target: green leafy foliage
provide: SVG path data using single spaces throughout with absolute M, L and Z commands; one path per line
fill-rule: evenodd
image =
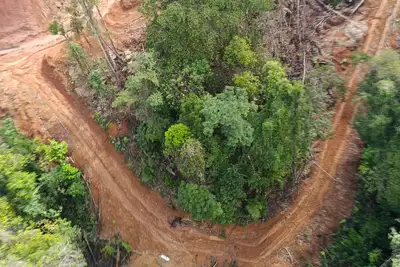
M 204 94 L 204 86 L 205 82 L 211 78 L 212 74 L 211 69 L 209 63 L 205 60 L 198 60 L 187 66 L 182 70 L 178 77 L 173 81 L 180 90 L 185 94 L 191 93 L 192 92 L 198 95 Z
M 391 232 L 389 235 L 391 241 L 390 245 L 392 250 L 392 265 L 393 267 L 397 267 L 400 266 L 400 234 L 393 228 L 392 227 Z
M 234 66 L 238 66 L 249 67 L 254 66 L 257 62 L 257 58 L 255 52 L 253 52 L 248 41 L 248 40 L 245 39 L 238 36 L 235 36 L 227 47 L 225 48 L 224 59 L 227 63 Z
M 192 134 L 189 128 L 185 125 L 181 123 L 180 124 L 176 124 L 171 126 L 165 133 L 165 148 L 164 152 L 168 155 L 172 154 L 180 150 L 183 145 L 192 137 Z
M 13 266 L 19 262 L 31 266 L 45 266 L 65 264 L 70 264 L 78 266 L 87 266 L 78 243 L 79 230 L 71 226 L 69 222 L 59 219 L 54 219 L 59 216 L 57 211 L 49 206 L 57 206 L 57 210 L 62 209 L 60 205 L 69 205 L 63 202 L 57 205 L 57 200 L 44 193 L 46 186 L 39 177 L 49 174 L 45 172 L 53 168 L 53 164 L 61 163 L 66 174 L 65 180 L 71 179 L 71 166 L 65 162 L 65 154 L 68 150 L 65 142 L 59 143 L 51 139 L 49 145 L 41 144 L 37 139 L 33 142 L 19 134 L 10 119 L 5 119 L 0 127 L 0 174 L 3 178 L 0 185 L 0 231 L 8 240 L 0 244 L 0 265 Z M 69 190 L 64 184 L 58 184 L 53 191 Z M 86 209 L 85 216 L 76 217 L 76 223 L 80 220 L 87 220 Z M 87 189 L 83 186 L 80 197 L 84 197 Z M 71 193 L 74 197 L 78 196 L 76 188 Z M 78 170 L 77 182 L 82 183 Z M 73 214 L 76 206 L 71 206 Z
M 0 243 L 0 264 L 3 266 L 15 266 L 19 265 L 28 266 L 57 266 L 61 265 L 76 266 L 86 266 L 86 262 L 77 242 L 79 231 L 64 220 L 58 220 L 54 222 L 44 222 L 40 228 L 36 228 L 28 227 L 20 229 L 14 232 L 4 228 L 4 225 L 0 224 L 0 230 L 7 239 L 7 242 Z
M 96 112 L 93 114 L 93 118 L 104 130 L 108 130 L 110 124 L 106 117 L 104 117 L 100 112 Z
M 200 184 L 205 183 L 205 165 L 204 150 L 201 144 L 198 140 L 192 139 L 188 139 L 183 145 L 175 159 L 175 161 L 177 168 L 180 172 L 186 179 L 189 182 Z
M 212 136 L 215 130 L 220 129 L 227 139 L 227 145 L 231 147 L 244 146 L 248 146 L 252 144 L 254 130 L 250 123 L 246 121 L 246 119 L 251 111 L 255 110 L 255 105 L 248 101 L 248 97 L 246 92 L 243 88 L 227 87 L 224 92 L 219 94 L 214 97 L 209 97 L 205 99 L 203 108 L 200 113 L 204 116 L 203 129 L 203 134 L 208 137 Z
M 111 137 L 111 143 L 113 144 L 117 151 L 121 152 L 125 152 L 127 149 L 129 142 L 130 141 L 128 136 L 120 136 L 118 137 Z
M 400 105 L 399 83 L 400 71 L 400 58 L 396 51 L 386 51 L 379 56 L 371 59 L 370 64 L 371 68 L 370 72 L 360 87 L 360 95 L 364 103 L 364 108 L 357 117 L 355 124 L 366 147 L 363 154 L 362 163 L 359 170 L 360 181 L 358 199 L 358 204 L 351 218 L 340 229 L 335 242 L 324 256 L 324 266 L 383 266 L 391 264 L 395 266 L 399 266 L 399 241 L 398 234 L 393 227 L 399 228 L 399 224 L 397 220 L 400 216 L 400 189 L 399 182 L 400 138 L 398 130 L 400 119 L 398 110 Z
M 255 139 L 253 144 L 248 151 L 248 156 L 243 158 L 243 162 L 250 173 L 249 183 L 250 187 L 258 190 L 265 190 L 270 186 L 276 185 L 283 186 L 287 177 L 308 154 L 312 139 L 309 134 L 309 129 L 312 124 L 311 116 L 312 112 L 304 87 L 298 83 L 293 83 L 288 80 L 285 72 L 278 62 L 270 61 L 265 64 L 264 70 L 266 73 L 265 81 L 267 85 L 265 89 L 267 95 L 263 109 L 252 117 L 252 124 L 256 126 L 254 132 Z
M 65 31 L 62 24 L 55 20 L 51 22 L 48 27 L 49 32 L 54 35 L 60 34 L 64 35 L 65 33 Z
M 362 97 L 366 102 L 366 112 L 361 114 L 356 121 L 356 125 L 361 137 L 368 145 L 364 155 L 364 161 L 360 169 L 360 173 L 366 189 L 369 194 L 377 196 L 377 200 L 390 207 L 395 211 L 400 212 L 400 187 L 398 182 L 400 178 L 399 174 L 399 168 L 397 163 L 400 158 L 398 151 L 400 144 L 400 137 L 398 133 L 400 114 L 398 108 L 400 105 L 400 98 L 397 89 L 399 85 L 398 80 L 400 73 L 397 68 L 400 66 L 400 57 L 392 52 L 385 52 L 381 57 L 373 59 L 372 68 L 372 72 L 360 88 Z
M 210 220 L 215 219 L 223 214 L 223 211 L 220 203 L 216 201 L 215 196 L 209 192 L 206 188 L 195 184 L 186 183 L 182 183 L 179 189 L 178 195 L 177 199 L 179 204 L 183 210 L 190 212 L 194 219 L 198 219 L 199 220 L 204 219 L 208 219 Z
M 388 233 L 389 227 L 393 222 L 388 213 L 376 206 L 372 208 L 365 208 L 366 203 L 362 202 L 357 207 L 353 213 L 352 218 L 346 221 L 342 226 L 335 240 L 335 243 L 330 247 L 328 252 L 324 256 L 324 266 L 353 266 L 357 267 L 366 266 L 379 266 L 384 260 L 384 256 L 388 251 Z M 366 199 L 360 199 L 360 201 L 367 201 Z
M 226 165 L 226 162 L 221 162 L 215 165 L 222 165 L 216 170 L 216 174 L 213 175 L 215 180 L 214 183 L 215 193 L 221 203 L 224 213 L 218 218 L 218 222 L 223 224 L 227 224 L 236 222 L 238 218 L 239 208 L 242 201 L 246 199 L 246 193 L 244 189 L 245 181 L 246 176 L 242 173 L 240 173 L 241 170 L 238 165 L 230 166 Z
M 357 65 L 357 64 L 366 62 L 367 61 L 372 57 L 367 54 L 362 52 L 353 52 L 351 56 L 352 62 L 353 65 Z
M 152 110 L 151 107 L 155 104 L 154 97 L 155 89 L 159 84 L 158 77 L 155 68 L 156 61 L 155 60 L 152 53 L 144 53 L 142 54 L 138 54 L 135 59 L 130 62 L 128 66 L 128 69 L 131 74 L 126 80 L 124 90 L 118 93 L 117 97 L 113 103 L 113 107 L 122 108 L 128 106 L 132 108 L 137 119 L 141 121 L 147 120 L 151 114 Z M 151 96 L 151 100 L 147 99 Z
M 175 196 L 183 209 L 190 212 L 196 220 L 212 220 L 223 224 L 239 222 L 244 223 L 263 217 L 267 211 L 265 207 L 271 192 L 283 186 L 294 177 L 298 177 L 298 170 L 304 166 L 305 159 L 310 155 L 310 147 L 315 138 L 326 136 L 331 113 L 329 111 L 336 98 L 340 97 L 337 76 L 324 74 L 330 82 L 323 83 L 325 79 L 316 74 L 311 75 L 304 85 L 289 80 L 283 67 L 279 62 L 272 60 L 267 61 L 262 49 L 258 49 L 262 30 L 257 22 L 261 15 L 273 7 L 276 1 L 258 0 L 188 0 L 166 1 L 145 0 L 142 5 L 142 10 L 148 19 L 147 52 L 135 55 L 125 69 L 128 75 L 122 90 L 118 92 L 113 105 L 132 121 L 138 122 L 135 136 L 129 139 L 129 150 L 126 154 L 141 180 L 147 184 L 159 187 L 171 193 L 179 192 Z M 205 213 L 199 200 L 210 202 Z M 193 204 L 189 200 L 189 195 L 196 195 Z M 180 181 L 188 182 L 183 186 L 178 186 Z
M 262 202 L 255 200 L 249 200 L 247 205 L 246 208 L 253 220 L 257 220 L 261 218 L 265 212 L 265 206 Z
M 96 70 L 92 70 L 89 76 L 89 83 L 91 88 L 95 90 L 96 90 L 97 93 L 103 96 L 105 96 L 107 92 L 107 88 L 105 84 L 104 78 L 101 76 L 100 72 Z
M 89 75 L 90 70 L 89 65 L 89 61 L 88 57 L 82 47 L 82 46 L 74 42 L 70 41 L 67 44 L 67 52 L 68 58 L 78 66 L 82 72 L 88 75 Z
M 86 261 L 84 256 L 89 255 L 85 250 L 88 241 L 91 245 L 91 255 L 99 254 L 102 246 L 102 241 L 97 239 L 94 216 L 90 208 L 90 198 L 80 170 L 72 166 L 67 162 L 66 155 L 68 148 L 67 143 L 50 140 L 48 144 L 43 144 L 38 140 L 31 141 L 20 134 L 14 126 L 11 119 L 7 118 L 3 120 L 0 126 L 0 233 L 1 237 L 0 248 L 0 266 L 87 266 L 93 260 Z M 102 257 L 94 260 L 102 266 L 110 266 L 115 265 L 114 257 L 106 257 Z M 122 246 L 120 252 L 125 255 L 130 252 Z M 110 245 L 116 247 L 120 245 L 114 242 L 109 242 Z M 86 241 L 81 240 L 84 232 Z
M 7 118 L 2 121 L 2 127 L 0 127 L 0 134 L 1 138 L 3 141 L 5 146 L 8 147 L 12 147 L 12 150 L 18 152 L 18 154 L 23 154 L 21 155 L 27 156 L 33 153 L 34 149 L 34 146 L 32 140 L 26 139 L 25 139 L 23 135 L 19 133 L 15 127 L 13 121 L 9 118 Z
M 61 163 L 65 161 L 66 159 L 66 154 L 68 151 L 68 146 L 66 142 L 65 141 L 59 142 L 58 142 L 54 140 L 49 140 L 49 145 L 43 144 L 40 143 L 39 140 L 35 140 L 36 144 L 36 150 L 35 152 L 41 155 L 43 160 L 42 161 L 43 165 L 47 165 L 53 163 Z
M 192 93 L 183 98 L 180 107 L 180 122 L 188 126 L 194 134 L 198 137 L 202 136 L 203 128 L 203 119 L 201 113 L 202 108 L 203 110 L 204 104 L 204 99 Z
M 6 187 L 10 198 L 12 199 L 12 203 L 16 209 L 23 210 L 33 198 L 33 194 L 35 193 L 36 185 L 36 177 L 35 173 L 23 172 L 15 172 L 9 175 Z
M 148 30 L 148 44 L 151 49 L 154 49 L 157 54 L 163 61 L 169 69 L 180 69 L 198 60 L 206 60 L 210 62 L 221 55 L 224 48 L 234 35 L 238 34 L 240 25 L 245 24 L 260 11 L 270 10 L 272 1 L 260 0 L 248 0 L 244 1 L 234 0 L 212 1 L 213 0 L 196 1 L 192 0 L 170 1 L 164 1 L 157 6 L 153 0 L 144 1 L 143 9 L 147 15 L 151 20 Z M 161 12 L 157 11 L 161 8 Z
M 246 89 L 247 93 L 250 98 L 250 99 L 254 99 L 257 95 L 261 93 L 261 84 L 259 78 L 248 71 L 246 71 L 240 74 L 235 74 L 233 78 L 233 82 L 235 86 L 240 87 Z

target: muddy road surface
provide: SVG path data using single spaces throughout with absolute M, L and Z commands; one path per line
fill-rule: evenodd
M 24 1 L 30 4 L 38 0 L 0 0 L 0 8 L 18 15 L 6 15 L 11 22 L 0 20 L 0 44 L 8 44 L 0 48 L 0 116 L 8 113 L 14 118 L 18 127 L 28 135 L 38 136 L 43 139 L 52 138 L 62 139 L 68 142 L 73 161 L 84 170 L 85 178 L 89 183 L 95 200 L 100 206 L 103 236 L 110 236 L 119 231 L 137 252 L 131 262 L 133 266 L 157 266 L 157 261 L 166 266 L 198 266 L 202 264 L 209 265 L 211 255 L 221 259 L 235 259 L 240 266 L 292 266 L 291 259 L 279 257 L 282 251 L 295 246 L 296 235 L 308 227 L 320 214 L 324 205 L 328 202 L 334 203 L 336 207 L 353 200 L 325 198 L 333 189 L 337 174 L 344 168 L 348 159 L 345 155 L 352 135 L 351 124 L 355 111 L 353 100 L 358 83 L 363 74 L 360 68 L 356 68 L 352 71 L 348 81 L 349 91 L 345 101 L 338 104 L 333 127 L 334 137 L 322 144 L 323 149 L 313 167 L 310 178 L 303 183 L 297 196 L 289 208 L 265 223 L 255 223 L 245 227 L 230 226 L 227 230 L 227 237 L 223 239 L 188 227 L 170 228 L 169 220 L 175 216 L 176 212 L 168 208 L 159 196 L 142 185 L 124 163 L 122 156 L 118 154 L 108 140 L 107 134 L 93 121 L 89 110 L 82 102 L 66 92 L 63 79 L 57 75 L 47 58 L 57 55 L 64 44 L 63 38 L 43 33 L 44 25 L 47 20 L 45 9 L 19 10 Z M 364 18 L 370 28 L 362 43 L 361 50 L 372 55 L 385 48 L 389 34 L 393 11 L 399 8 L 400 0 L 383 0 L 378 3 L 368 0 L 370 8 Z M 130 17 L 115 3 L 108 1 L 101 8 L 111 11 L 106 16 L 106 20 L 111 26 L 112 31 L 118 32 L 119 18 L 134 23 L 144 23 L 137 11 L 130 12 Z M 24 28 L 17 26 L 21 23 L 36 25 L 24 31 L 33 38 L 23 38 Z M 338 210 L 331 209 L 329 214 L 324 214 L 324 218 L 333 218 Z M 171 258 L 169 263 L 163 262 L 160 258 L 161 253 Z M 6 36 L 10 29 L 14 29 L 15 35 Z

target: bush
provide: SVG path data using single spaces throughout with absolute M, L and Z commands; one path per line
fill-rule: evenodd
M 55 35 L 60 34 L 64 35 L 65 33 L 65 31 L 62 24 L 55 20 L 53 22 L 49 24 L 48 29 L 51 34 Z
M 64 141 L 58 142 L 54 140 L 50 139 L 48 145 L 44 144 L 40 144 L 38 139 L 35 141 L 36 145 L 36 153 L 37 153 L 41 156 L 42 160 L 41 161 L 44 166 L 53 163 L 60 163 L 65 162 L 66 158 L 66 154 L 68 151 L 68 146 L 66 142 Z
M 187 181 L 192 183 L 203 184 L 205 181 L 205 165 L 204 152 L 203 148 L 201 144 L 198 140 L 192 139 L 188 139 L 183 145 L 181 149 L 175 159 L 175 162 L 180 173 L 185 177 Z
M 240 87 L 246 89 L 248 95 L 250 99 L 254 99 L 257 95 L 261 93 L 261 84 L 259 78 L 248 71 L 246 71 L 241 74 L 235 74 L 233 78 L 233 82 L 235 86 Z
M 109 128 L 110 123 L 109 122 L 106 117 L 105 117 L 99 112 L 95 112 L 93 116 L 94 119 L 104 130 L 108 130 Z
M 130 140 L 128 136 L 121 136 L 114 138 L 115 137 L 111 137 L 111 143 L 113 144 L 117 151 L 121 152 L 125 152 L 127 150 Z
M 247 205 L 246 208 L 246 209 L 251 216 L 251 217 L 253 220 L 257 220 L 264 216 L 266 212 L 266 205 L 261 202 L 262 201 L 253 200 L 249 200 Z
M 249 41 L 245 39 L 238 36 L 235 36 L 230 43 L 225 49 L 224 60 L 229 64 L 234 66 L 236 65 L 246 67 L 250 67 L 254 66 L 257 62 L 257 57 L 255 53 L 251 49 Z
M 95 70 L 92 70 L 89 77 L 89 81 L 90 87 L 96 91 L 99 95 L 103 97 L 106 96 L 107 92 L 107 88 L 105 84 L 104 78 L 102 76 L 99 71 Z
M 206 188 L 195 184 L 182 183 L 179 188 L 178 195 L 177 199 L 180 206 L 183 210 L 189 212 L 195 220 L 214 220 L 223 214 L 223 211 L 220 203 L 216 201 L 215 196 L 209 192 Z
M 165 147 L 164 151 L 166 155 L 171 155 L 180 150 L 182 146 L 186 143 L 186 141 L 192 137 L 192 134 L 189 128 L 185 125 L 181 123 L 180 124 L 176 124 L 171 126 L 165 133 L 165 143 L 164 147 Z

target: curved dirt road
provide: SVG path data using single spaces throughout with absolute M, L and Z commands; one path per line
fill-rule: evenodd
M 17 124 L 24 132 L 44 138 L 52 137 L 65 139 L 69 144 L 73 160 L 84 169 L 86 178 L 90 183 L 95 199 L 100 199 L 103 228 L 102 234 L 106 236 L 114 233 L 118 229 L 136 250 L 140 251 L 139 262 L 144 265 L 146 261 L 152 261 L 161 254 L 169 255 L 171 262 L 162 266 L 197 266 L 201 264 L 209 264 L 208 256 L 212 255 L 224 259 L 235 258 L 241 266 L 270 266 L 273 259 L 280 250 L 293 244 L 297 233 L 303 230 L 315 217 L 323 204 L 325 194 L 330 190 L 334 181 L 319 168 L 315 167 L 308 182 L 303 184 L 297 197 L 290 208 L 265 224 L 255 223 L 244 228 L 231 226 L 228 238 L 222 239 L 185 227 L 173 229 L 169 226 L 168 219 L 174 216 L 175 212 L 167 208 L 161 198 L 155 193 L 141 185 L 124 163 L 122 158 L 108 141 L 107 136 L 91 118 L 89 111 L 77 100 L 65 93 L 61 80 L 53 73 L 52 67 L 42 58 L 57 54 L 63 44 L 62 37 L 46 36 L 23 44 L 18 48 L 0 51 L 0 114 L 8 112 L 16 119 Z M 349 80 L 349 92 L 345 102 L 339 105 L 334 121 L 334 137 L 323 144 L 323 150 L 318 159 L 318 164 L 332 176 L 335 177 L 338 166 L 348 143 L 351 128 L 349 126 L 355 112 L 352 100 L 356 90 L 357 83 L 362 73 L 357 67 Z M 392 19 L 388 11 L 399 7 L 400 0 L 382 0 L 369 22 L 369 31 L 363 45 L 363 51 L 372 54 L 382 49 L 389 31 L 385 30 L 388 20 Z M 278 262 L 274 260 L 274 266 L 289 266 L 288 261 Z

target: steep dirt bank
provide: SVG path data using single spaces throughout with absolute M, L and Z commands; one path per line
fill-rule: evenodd
M 65 93 L 63 84 L 58 76 L 54 76 L 51 64 L 41 62 L 45 56 L 52 57 L 56 55 L 63 44 L 61 39 L 45 37 L 23 45 L 24 48 L 7 51 L 0 55 L 0 106 L 1 110 L 10 112 L 24 132 L 45 138 L 52 137 L 65 140 L 70 144 L 72 159 L 85 170 L 85 177 L 90 183 L 96 202 L 99 198 L 103 224 L 102 235 L 109 236 L 118 229 L 134 248 L 142 253 L 136 262 L 141 267 L 147 262 L 155 262 L 160 254 L 167 254 L 171 260 L 168 266 L 195 266 L 201 264 L 209 264 L 209 256 L 216 256 L 221 259 L 232 258 L 236 259 L 240 266 L 291 266 L 290 258 L 282 255 L 287 248 L 293 251 L 307 251 L 308 245 L 295 247 L 296 237 L 321 217 L 325 221 L 319 222 L 320 228 L 337 225 L 337 219 L 349 213 L 352 201 L 329 193 L 336 189 L 347 190 L 345 186 L 339 188 L 326 172 L 336 179 L 347 179 L 342 173 L 350 165 L 349 172 L 354 172 L 354 159 L 358 153 L 350 154 L 350 164 L 345 156 L 351 135 L 350 123 L 354 114 L 354 106 L 352 100 L 356 90 L 357 82 L 361 77 L 361 69 L 355 69 L 349 80 L 350 90 L 345 102 L 338 105 L 334 123 L 335 136 L 330 140 L 323 143 L 323 149 L 318 159 L 318 164 L 321 168 L 314 166 L 311 177 L 302 186 L 292 206 L 265 224 L 256 223 L 244 228 L 231 226 L 227 231 L 228 237 L 224 239 L 208 235 L 187 227 L 171 229 L 167 220 L 174 216 L 175 212 L 167 208 L 159 196 L 141 185 L 124 163 L 122 158 L 107 141 L 107 136 L 91 118 L 90 113 L 81 103 Z M 374 54 L 389 32 L 384 30 L 392 10 L 400 1 L 384 0 L 371 10 L 364 19 L 369 22 L 369 31 L 363 45 L 363 51 Z M 111 13 L 105 19 L 118 22 L 118 17 Z M 111 11 L 120 9 L 116 5 L 107 5 Z M 347 206 L 346 210 L 335 209 L 339 206 Z M 328 192 L 331 199 L 325 199 Z M 121 27 L 115 22 L 115 28 Z

